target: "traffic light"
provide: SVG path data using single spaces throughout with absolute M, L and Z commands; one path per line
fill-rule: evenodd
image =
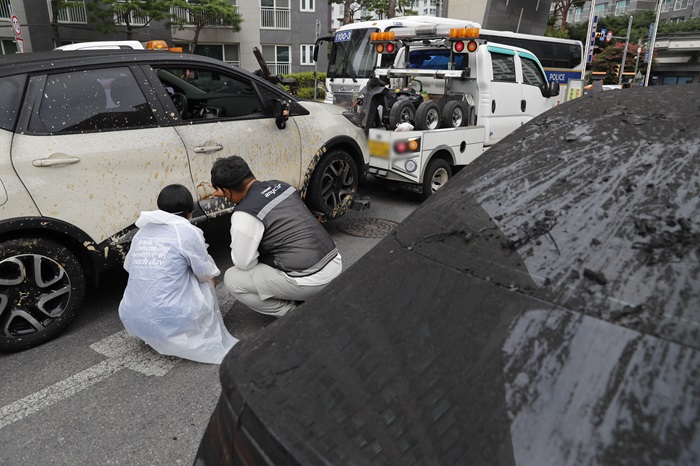
M 615 65 L 613 74 L 615 78 L 619 77 L 620 73 L 620 70 L 621 66 L 619 65 Z

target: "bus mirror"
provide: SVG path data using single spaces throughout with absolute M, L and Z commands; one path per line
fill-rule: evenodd
M 320 47 L 320 44 L 325 41 L 329 41 L 333 40 L 333 36 L 321 36 L 323 37 L 318 37 L 315 42 L 313 52 L 313 59 L 316 63 L 318 60 L 318 55 Z
M 560 91 L 560 86 L 559 82 L 555 81 L 553 81 L 549 83 L 549 97 L 554 97 L 559 95 Z

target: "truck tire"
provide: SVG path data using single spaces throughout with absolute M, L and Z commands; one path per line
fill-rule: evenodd
M 348 209 L 357 191 L 359 183 L 359 177 L 357 165 L 351 156 L 343 150 L 334 149 L 321 159 L 314 170 L 307 190 L 306 199 L 307 206 L 313 211 L 321 213 L 328 219 L 333 219 L 342 216 Z
M 429 130 L 438 129 L 440 126 L 440 109 L 438 103 L 434 101 L 428 101 L 420 104 L 416 111 L 415 120 L 416 122 L 415 127 L 419 130 Z
M 428 164 L 423 176 L 421 199 L 425 200 L 442 187 L 452 176 L 452 171 L 450 165 L 444 159 L 432 159 Z
M 55 337 L 63 331 L 75 317 L 81 305 L 85 293 L 86 283 L 84 271 L 74 254 L 61 244 L 44 238 L 25 238 L 10 240 L 0 243 L 0 351 L 5 352 L 18 351 L 39 345 Z
M 393 130 L 400 124 L 404 122 L 414 123 L 415 117 L 415 108 L 411 102 L 407 100 L 397 100 L 391 108 L 389 114 L 389 119 L 390 129 Z
M 461 101 L 450 101 L 446 103 L 442 113 L 442 127 L 447 128 L 452 128 L 465 126 L 467 122 L 465 107 Z

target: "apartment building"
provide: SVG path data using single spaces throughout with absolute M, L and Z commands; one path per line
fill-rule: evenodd
M 229 24 L 214 21 L 200 32 L 195 53 L 217 58 L 252 71 L 260 68 L 253 52 L 254 47 L 260 49 L 272 74 L 283 74 L 314 70 L 313 47 L 316 37 L 327 33 L 329 29 L 329 7 L 327 1 L 309 0 L 231 0 L 242 16 L 241 30 L 235 33 Z M 52 50 L 55 46 L 69 43 L 100 40 L 122 40 L 127 39 L 123 26 L 118 33 L 106 34 L 99 33 L 90 22 L 84 0 L 71 1 L 59 10 L 57 25 L 59 40 L 56 42 L 52 21 L 50 0 L 0 0 L 0 52 L 8 53 Z M 188 52 L 194 36 L 194 26 L 186 26 L 182 29 L 168 28 L 165 21 L 150 21 L 145 17 L 134 15 L 130 20 L 135 27 L 132 39 L 143 42 L 156 39 L 162 39 Z M 326 54 L 320 54 L 317 69 L 321 71 L 327 68 Z M 187 19 L 187 10 L 180 11 L 173 9 L 172 14 Z
M 600 18 L 610 16 L 624 16 L 633 15 L 638 12 L 650 10 L 655 12 L 657 5 L 656 0 L 596 0 L 594 12 Z M 661 12 L 660 19 L 675 22 L 683 22 L 700 15 L 700 1 L 686 0 L 663 0 L 661 7 Z M 587 1 L 582 7 L 577 7 L 570 11 L 568 21 L 571 23 L 580 23 L 589 21 L 591 2 Z M 550 8 L 554 9 L 554 2 Z
M 397 16 L 414 14 L 424 16 L 432 16 L 464 19 L 480 23 L 483 28 L 509 31 L 539 35 L 543 35 L 545 31 L 550 9 L 550 0 L 413 0 L 408 12 L 397 12 Z M 344 14 L 344 6 L 337 4 L 331 4 L 331 28 L 336 29 L 342 25 Z M 372 11 L 365 8 L 354 12 L 354 20 L 377 19 L 377 15 Z

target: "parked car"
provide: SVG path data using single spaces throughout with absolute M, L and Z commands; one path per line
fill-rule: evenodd
M 342 116 L 343 108 L 309 101 L 302 102 L 251 73 L 210 58 L 188 54 L 135 50 L 121 51 L 17 54 L 0 58 L 0 350 L 9 351 L 31 347 L 54 337 L 64 329 L 79 309 L 87 282 L 94 282 L 102 270 L 122 263 L 140 211 L 156 209 L 157 193 L 171 182 L 186 185 L 196 200 L 195 223 L 231 212 L 233 206 L 222 198 L 214 198 L 209 183 L 211 165 L 216 158 L 235 154 L 245 157 L 258 179 L 279 179 L 297 187 L 311 209 L 323 218 L 339 218 L 351 204 L 360 178 L 366 171 L 368 157 L 363 132 Z
M 694 465 L 700 463 L 700 216 L 700 87 L 696 85 L 632 89 L 578 98 L 542 114 L 507 137 L 457 175 L 322 293 L 231 350 L 220 367 L 222 392 L 199 447 L 194 464 L 409 465 L 467 464 L 478 465 Z

